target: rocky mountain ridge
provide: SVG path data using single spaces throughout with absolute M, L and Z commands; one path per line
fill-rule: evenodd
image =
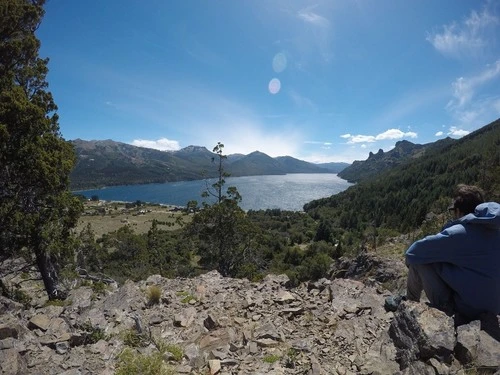
M 361 161 L 355 161 L 349 166 L 338 173 L 340 177 L 351 182 L 359 182 L 370 178 L 384 171 L 404 163 L 412 159 L 416 159 L 430 151 L 440 149 L 457 141 L 449 137 L 435 142 L 424 144 L 415 144 L 405 140 L 396 142 L 395 147 L 385 153 L 381 148 L 377 153 L 370 152 L 367 160 Z
M 467 374 L 470 369 L 479 369 L 485 374 L 500 374 L 500 342 L 498 318 L 488 328 L 485 322 L 478 321 L 454 328 L 453 319 L 423 303 L 403 302 L 393 311 L 384 307 L 385 299 L 391 293 L 383 287 L 390 280 L 403 280 L 404 265 L 398 261 L 390 263 L 369 254 L 364 254 L 354 261 L 340 260 L 332 269 L 331 274 L 359 279 L 335 278 L 306 283 L 290 289 L 286 275 L 269 275 L 260 282 L 222 277 L 215 271 L 190 279 L 167 279 L 156 275 L 138 283 L 128 282 L 121 286 L 111 284 L 98 294 L 92 285 L 74 288 L 70 292 L 68 306 L 51 306 L 43 303 L 43 290 L 38 295 L 31 290 L 36 307 L 29 308 L 0 296 L 0 366 L 2 374 L 117 374 L 126 364 L 123 353 L 126 348 L 138 358 L 151 358 L 163 348 L 160 358 L 165 365 L 163 374 Z M 162 292 L 155 304 L 148 296 L 152 287 Z M 4 285 L 23 282 L 17 277 L 2 277 Z M 12 269 L 16 264 L 3 265 Z
M 217 167 L 213 162 L 214 154 L 204 147 L 198 146 L 189 146 L 177 151 L 162 151 L 135 146 L 110 140 L 96 141 L 86 141 L 79 139 L 72 141 L 77 157 L 77 161 L 70 177 L 72 189 L 81 189 L 115 185 L 136 184 L 193 180 L 216 177 Z M 349 164 L 343 163 L 331 163 L 323 165 L 318 165 L 290 157 L 283 157 L 273 158 L 263 153 L 256 151 L 247 155 L 236 154 L 228 156 L 224 163 L 225 171 L 235 176 L 265 175 L 295 173 L 337 173 Z

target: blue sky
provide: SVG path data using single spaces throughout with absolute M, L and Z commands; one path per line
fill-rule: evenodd
M 344 0 L 340 1 L 270 0 L 192 0 L 173 1 L 153 0 L 88 0 L 84 1 L 48 0 L 46 14 L 37 34 L 42 43 L 41 56 L 50 58 L 48 82 L 59 108 L 61 133 L 65 139 L 110 139 L 169 151 L 196 144 L 211 149 L 219 141 L 225 144 L 225 153 L 248 153 L 258 150 L 272 156 L 288 155 L 313 162 L 366 160 L 370 151 L 390 150 L 399 139 L 424 144 L 449 136 L 458 138 L 500 117 L 500 0 L 481 1 L 459 0 Z

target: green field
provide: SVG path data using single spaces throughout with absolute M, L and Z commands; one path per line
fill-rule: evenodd
M 191 216 L 180 210 L 175 210 L 175 206 L 168 206 L 148 204 L 143 204 L 139 207 L 127 208 L 127 204 L 120 202 L 94 202 L 90 201 L 84 203 L 85 209 L 79 220 L 76 230 L 78 234 L 90 223 L 94 232 L 97 237 L 101 237 L 103 234 L 113 232 L 126 225 L 130 226 L 136 233 L 146 233 L 150 228 L 153 220 L 157 220 L 159 229 L 168 230 L 180 229 L 179 219 L 186 223 L 191 220 Z

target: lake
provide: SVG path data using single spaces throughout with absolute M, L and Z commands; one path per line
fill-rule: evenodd
M 241 194 L 243 199 L 239 206 L 245 210 L 276 209 L 301 211 L 304 204 L 316 199 L 328 197 L 347 189 L 351 184 L 334 174 L 288 174 L 286 175 L 276 175 L 233 177 L 226 178 L 225 188 L 235 186 Z M 132 202 L 138 200 L 146 202 L 184 206 L 191 200 L 202 201 L 201 195 L 206 189 L 207 184 L 212 184 L 216 180 L 198 180 L 194 181 L 173 182 L 138 185 L 129 185 L 108 187 L 100 189 L 77 191 L 88 198 L 96 194 L 101 200 L 126 201 Z

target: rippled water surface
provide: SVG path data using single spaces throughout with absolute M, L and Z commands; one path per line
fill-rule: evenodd
M 241 207 L 246 210 L 252 209 L 256 210 L 274 208 L 298 211 L 302 210 L 304 204 L 315 199 L 331 196 L 348 188 L 351 184 L 334 174 L 288 174 L 282 175 L 232 177 L 227 178 L 225 187 L 236 186 L 243 198 Z M 134 201 L 139 200 L 149 202 L 185 206 L 189 200 L 202 201 L 201 194 L 206 188 L 207 180 L 198 180 L 196 181 L 174 182 L 155 184 L 117 186 L 94 190 L 87 190 L 78 192 L 90 198 L 93 195 L 98 195 L 101 200 Z M 214 181 L 208 181 L 209 186 Z

